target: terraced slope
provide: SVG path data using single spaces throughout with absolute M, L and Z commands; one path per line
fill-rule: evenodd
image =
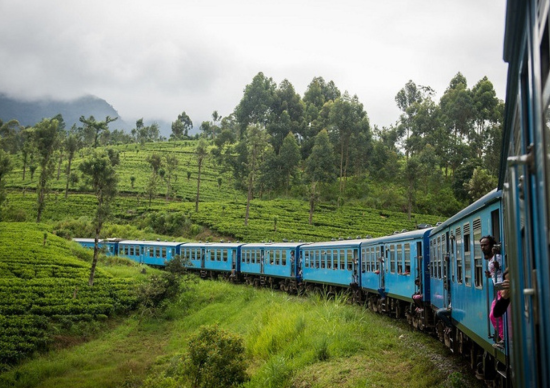
M 134 279 L 116 278 L 98 268 L 94 287 L 88 286 L 89 264 L 78 257 L 89 259 L 89 253 L 74 244 L 49 233 L 45 226 L 25 223 L 0 223 L 0 372 L 8 366 L 24 358 L 36 350 L 46 348 L 52 341 L 51 330 L 53 326 L 68 327 L 74 322 L 91 321 L 97 319 L 103 319 L 117 312 L 133 308 L 138 301 L 133 292 Z

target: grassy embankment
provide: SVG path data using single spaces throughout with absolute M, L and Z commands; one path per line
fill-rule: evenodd
M 307 298 L 290 297 L 282 293 L 256 289 L 221 282 L 201 281 L 194 285 L 175 302 L 171 304 L 161 317 L 141 321 L 136 317 L 130 318 L 89 342 L 39 357 L 16 368 L 3 376 L 4 381 L 18 379 L 14 387 L 140 387 L 143 381 L 150 379 L 150 386 L 161 386 L 162 375 L 177 376 L 178 367 L 187 345 L 187 338 L 202 325 L 214 324 L 243 336 L 249 365 L 248 372 L 251 378 L 245 387 L 455 387 L 478 386 L 469 371 L 432 338 L 420 333 L 410 331 L 405 324 L 364 310 L 360 307 L 347 304 L 343 298 L 328 300 L 318 296 Z

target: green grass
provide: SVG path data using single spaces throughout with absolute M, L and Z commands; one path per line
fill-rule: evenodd
M 41 351 L 57 345 L 56 335 L 80 332 L 87 325 L 93 328 L 97 321 L 104 321 L 107 317 L 133 309 L 138 301 L 134 290 L 139 281 L 146 277 L 139 272 L 136 264 L 117 258 L 116 269 L 107 266 L 104 271 L 101 263 L 96 272 L 93 286 L 88 285 L 91 256 L 90 251 L 84 249 L 77 244 L 54 235 L 46 225 L 21 223 L 0 223 L 0 370 L 8 369 L 9 365 L 24 359 L 37 350 Z
M 35 358 L 0 376 L 0 385 L 9 381 L 12 387 L 140 387 L 142 382 L 149 378 L 159 384 L 165 371 L 177 369 L 186 350 L 189 337 L 203 325 L 215 324 L 244 338 L 250 379 L 244 386 L 249 388 L 258 387 L 454 387 L 459 373 L 466 373 L 460 380 L 472 387 L 481 387 L 468 370 L 439 343 L 424 334 L 410 331 L 404 323 L 380 316 L 348 303 L 342 296 L 329 301 L 320 296 L 308 298 L 291 297 L 283 293 L 220 282 L 201 281 L 189 285 L 189 289 L 170 305 L 162 317 L 140 321 L 134 318 L 127 319 L 90 342 Z

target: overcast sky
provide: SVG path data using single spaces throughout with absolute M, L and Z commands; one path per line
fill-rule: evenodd
M 13 97 L 30 99 L 48 96 L 61 100 L 91 94 L 104 99 L 114 107 L 125 121 L 133 123 L 136 119 L 173 121 L 184 110 L 197 127 L 204 120 L 210 120 L 214 109 L 223 116 L 230 114 L 242 97 L 244 88 L 259 71 L 279 84 L 284 78 L 290 81 L 302 97 L 313 77 L 320 76 L 333 81 L 340 90 L 358 96 L 370 119 L 371 125 L 388 126 L 396 121 L 400 113 L 395 103 L 395 95 L 409 80 L 435 89 L 438 99 L 459 70 L 473 87 L 484 75 L 492 82 L 499 98 L 504 100 L 507 65 L 502 61 L 505 9 L 505 0 L 270 0 L 93 0 L 0 0 L 0 64 L 0 91 Z

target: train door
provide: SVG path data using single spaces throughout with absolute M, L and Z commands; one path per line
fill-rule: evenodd
M 298 264 L 295 259 L 295 251 L 291 249 L 290 254 L 291 272 L 291 276 L 294 277 L 296 273 L 296 268 Z
M 351 284 L 359 284 L 358 268 L 359 264 L 358 257 L 358 249 L 353 249 L 352 252 L 353 252 L 351 268 L 352 277 L 352 281 Z
M 384 290 L 385 290 L 385 278 L 386 264 L 385 266 L 386 259 L 385 254 L 386 254 L 384 246 L 380 246 L 380 255 L 378 260 L 380 265 L 379 276 L 379 289 Z
M 441 235 L 440 247 L 441 251 L 440 251 L 442 263 L 442 269 L 443 291 L 444 303 L 445 303 L 443 307 L 447 307 L 451 301 L 451 273 L 450 256 L 448 243 L 449 239 L 448 238 L 449 232 L 444 233 L 446 234 Z
M 204 248 L 200 250 L 201 254 L 201 268 L 204 269 L 205 267 L 206 256 L 206 252 Z
M 422 242 L 418 241 L 416 244 L 416 269 L 415 280 L 416 292 L 424 293 L 423 292 L 423 278 L 422 274 L 423 268 Z
M 527 131 L 523 132 L 521 126 L 528 128 L 527 118 L 522 115 L 526 110 L 527 101 L 521 101 L 517 108 L 513 135 L 515 142 L 509 152 L 507 178 L 504 186 L 505 208 L 506 251 L 511 270 L 510 275 L 516 291 L 512 293 L 511 308 L 513 319 L 511 344 L 513 361 L 519 364 L 514 369 L 518 375 L 514 376 L 514 381 L 523 382 L 530 387 L 548 387 L 546 364 L 543 356 L 547 349 L 538 324 L 537 281 L 537 270 L 536 257 L 539 253 L 536 249 L 536 241 L 540 226 L 538 216 L 542 209 L 537 206 L 536 195 L 536 178 L 532 175 L 534 171 L 533 156 L 534 150 L 530 144 L 532 135 Z M 526 80 L 522 80 L 522 91 L 526 90 Z M 513 341 L 519 337 L 521 341 Z
M 264 253 L 265 255 L 265 250 L 263 249 L 260 250 L 260 255 L 259 259 L 260 263 L 260 273 L 263 274 L 264 274 L 264 264 L 265 258 Z
M 236 271 L 237 269 L 237 250 L 233 248 L 231 258 L 232 264 L 231 269 L 232 267 L 232 272 Z

